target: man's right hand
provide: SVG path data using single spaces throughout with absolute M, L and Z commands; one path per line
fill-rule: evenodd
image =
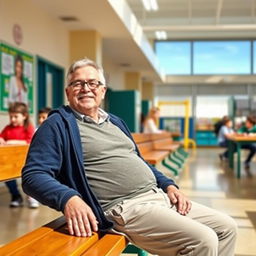
M 67 223 L 69 232 L 71 235 L 80 236 L 84 237 L 92 235 L 92 231 L 98 231 L 98 223 L 94 214 L 90 207 L 78 196 L 72 196 L 67 202 L 65 206 L 64 213 Z

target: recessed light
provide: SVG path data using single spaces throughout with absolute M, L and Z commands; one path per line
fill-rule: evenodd
M 74 22 L 79 21 L 77 17 L 73 16 L 61 16 L 60 19 L 65 22 Z

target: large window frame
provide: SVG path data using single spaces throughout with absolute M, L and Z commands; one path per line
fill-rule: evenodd
M 183 76 L 187 76 L 208 75 L 236 75 L 240 76 L 251 75 L 255 75 L 256 73 L 256 40 L 252 39 L 243 39 L 238 38 L 234 39 L 210 39 L 190 40 L 185 40 L 187 39 L 179 40 L 155 40 L 154 44 L 154 48 L 156 52 L 156 44 L 159 42 L 186 42 L 190 44 L 190 50 L 191 48 L 190 56 L 187 57 L 190 59 L 190 71 L 189 73 L 179 74 L 171 73 L 167 73 L 167 75 Z M 249 55 L 248 62 L 249 60 L 248 66 L 249 64 L 249 72 L 243 73 L 210 73 L 198 74 L 200 73 L 195 73 L 194 66 L 195 57 L 194 48 L 194 44 L 197 42 L 225 42 L 249 42 L 250 46 L 249 47 Z M 160 63 L 161 65 L 161 59 L 160 61 L 159 59 Z

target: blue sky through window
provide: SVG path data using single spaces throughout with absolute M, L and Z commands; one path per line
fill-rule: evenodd
M 253 41 L 253 51 L 254 49 L 253 54 L 253 64 L 254 62 L 253 67 L 253 73 L 256 74 L 256 41 Z
M 194 42 L 194 74 L 198 75 L 203 74 L 250 74 L 251 69 L 250 68 L 250 41 L 203 41 L 201 42 Z
M 160 61 L 161 65 L 164 69 L 167 75 L 168 74 L 187 75 L 191 74 L 191 57 L 190 53 L 191 49 L 191 45 L 190 42 L 176 42 L 158 41 L 160 42 L 156 42 L 155 46 L 156 50 L 156 53 Z
M 193 48 L 193 74 L 198 75 L 223 74 L 250 74 L 251 70 L 251 41 L 239 41 L 232 40 L 228 41 L 194 41 Z M 159 41 L 155 43 L 156 54 L 160 61 L 161 65 L 165 70 L 166 74 L 175 75 L 191 75 L 191 41 Z M 254 41 L 254 52 L 256 52 L 256 41 Z M 256 63 L 256 53 L 254 54 L 254 63 Z M 256 73 L 256 64 L 254 66 L 254 73 Z

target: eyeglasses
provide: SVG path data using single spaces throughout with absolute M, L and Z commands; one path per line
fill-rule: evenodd
M 91 90 L 93 90 L 97 88 L 102 85 L 103 85 L 103 83 L 97 80 L 92 80 L 84 81 L 80 80 L 77 80 L 70 82 L 68 86 L 72 86 L 74 90 L 80 90 L 85 88 L 85 85 L 87 85 L 87 87 Z

